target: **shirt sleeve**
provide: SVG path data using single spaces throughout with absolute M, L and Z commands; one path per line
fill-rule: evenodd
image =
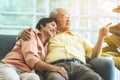
M 91 57 L 93 50 L 93 45 L 88 41 L 80 36 L 78 37 L 81 39 L 82 39 L 83 44 L 86 56 L 90 58 L 91 58 Z
M 85 41 L 83 41 L 85 50 L 86 56 L 89 58 L 91 58 L 93 50 L 93 47 Z
M 33 31 L 31 31 L 31 36 L 30 40 L 26 41 L 23 41 L 22 43 L 22 47 L 21 45 L 22 49 L 22 50 L 25 62 L 31 69 L 33 69 L 35 65 L 39 60 L 40 62 L 40 56 L 38 54 L 38 50 L 37 41 L 37 37 Z

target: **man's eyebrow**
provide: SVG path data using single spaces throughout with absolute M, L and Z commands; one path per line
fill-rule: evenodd
M 64 15 L 70 15 L 68 14 L 61 14 Z
M 71 15 L 69 14 L 62 14 L 65 15 Z

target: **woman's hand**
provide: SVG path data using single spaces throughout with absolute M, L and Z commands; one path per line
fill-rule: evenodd
M 54 66 L 52 70 L 52 71 L 60 73 L 62 76 L 66 78 L 66 80 L 68 80 L 68 76 L 67 71 L 63 68 L 65 67 L 55 66 Z

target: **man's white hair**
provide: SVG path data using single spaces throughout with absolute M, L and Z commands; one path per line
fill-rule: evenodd
M 56 18 L 56 16 L 59 10 L 62 9 L 66 9 L 64 8 L 57 8 L 53 10 L 52 10 L 49 16 L 51 18 Z
M 55 18 L 57 14 L 58 8 L 57 8 L 53 10 L 52 10 L 49 16 L 51 18 Z

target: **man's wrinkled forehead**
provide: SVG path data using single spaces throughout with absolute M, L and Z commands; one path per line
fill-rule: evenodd
M 58 12 L 58 16 L 66 17 L 70 17 L 70 15 L 68 11 L 64 9 L 63 10 L 59 10 Z
M 69 14 L 69 12 L 65 9 L 57 9 L 58 14 Z

